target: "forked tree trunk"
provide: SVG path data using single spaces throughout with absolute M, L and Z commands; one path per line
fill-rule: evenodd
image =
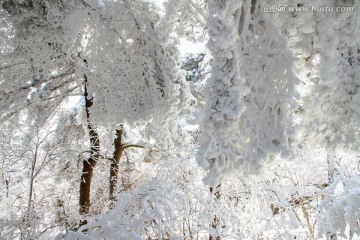
M 116 189 L 117 184 L 119 180 L 119 175 L 118 177 L 121 157 L 125 149 L 130 148 L 144 148 L 143 146 L 135 144 L 124 144 L 122 141 L 123 131 L 123 127 L 124 126 L 120 125 L 120 128 L 116 130 L 116 137 L 114 140 L 114 150 L 113 155 L 111 159 L 110 169 L 109 184 L 109 198 L 113 204 L 114 200 L 115 201 L 114 193 Z
M 88 159 L 83 161 L 83 166 L 80 184 L 79 211 L 81 215 L 85 215 L 89 213 L 90 203 L 90 197 L 91 183 L 93 174 L 93 170 L 99 159 L 100 153 L 99 151 L 100 147 L 99 137 L 97 131 L 93 126 L 90 121 L 90 109 L 93 104 L 93 97 L 89 98 L 87 88 L 87 77 L 88 76 L 84 75 L 85 81 L 85 91 L 84 89 L 85 105 L 86 115 L 89 133 L 91 150 L 90 148 L 90 155 Z M 80 225 L 84 225 L 88 221 L 84 220 L 80 222 Z
M 113 156 L 111 160 L 110 169 L 109 189 L 109 198 L 112 202 L 113 201 L 115 200 L 114 193 L 118 180 L 119 163 L 124 149 L 123 148 L 122 141 L 123 127 L 121 126 L 119 127 L 121 128 L 116 130 L 116 137 L 114 140 L 114 151 Z

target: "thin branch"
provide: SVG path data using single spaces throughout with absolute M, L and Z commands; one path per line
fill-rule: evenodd
M 10 68 L 18 65 L 27 64 L 24 62 L 20 62 L 18 63 L 14 63 L 10 65 L 7 65 L 0 67 L 0 71 L 4 69 Z
M 121 147 L 124 149 L 129 148 L 133 148 L 131 147 L 136 148 L 144 148 L 146 147 L 141 145 L 135 144 L 125 144 Z

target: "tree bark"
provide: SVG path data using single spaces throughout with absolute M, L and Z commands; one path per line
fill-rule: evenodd
M 114 194 L 117 184 L 119 180 L 119 175 L 118 177 L 119 171 L 120 161 L 123 153 L 126 148 L 144 148 L 143 146 L 136 144 L 127 144 L 122 142 L 123 130 L 123 125 L 120 125 L 119 129 L 116 130 L 116 137 L 114 140 L 114 150 L 113 155 L 111 159 L 110 169 L 109 184 L 109 198 L 111 202 L 114 202 L 115 200 Z
M 334 183 L 335 165 L 335 157 L 333 153 L 332 152 L 328 152 L 327 157 L 328 176 L 328 184 L 329 186 Z M 332 240 L 337 240 L 337 234 L 335 233 L 330 232 L 328 233 L 327 234 L 327 239 Z
M 98 133 L 91 123 L 90 119 L 90 112 L 89 110 L 93 104 L 93 97 L 89 98 L 87 88 L 87 77 L 88 76 L 84 75 L 85 83 L 84 95 L 85 99 L 85 105 L 86 115 L 89 133 L 90 143 L 91 148 L 90 155 L 88 159 L 83 161 L 83 167 L 80 184 L 79 211 L 81 215 L 85 215 L 89 213 L 90 205 L 90 197 L 91 183 L 93 174 L 93 170 L 99 159 L 100 154 L 99 149 L 100 151 L 100 145 Z M 84 225 L 88 221 L 84 220 L 80 222 L 80 225 Z
M 220 221 L 219 215 L 218 217 L 215 213 L 212 220 L 211 228 L 212 226 L 214 234 L 215 235 L 211 234 L 209 236 L 209 240 L 220 240 L 220 237 L 218 233 L 217 234 L 218 230 Z M 219 188 L 221 187 L 221 182 L 215 189 L 216 192 L 214 192 L 214 188 L 212 187 L 210 187 L 210 194 L 213 195 L 215 202 L 218 202 L 221 196 Z
M 123 147 L 122 140 L 123 128 L 121 125 L 120 128 L 116 130 L 116 137 L 114 140 L 114 151 L 113 156 L 111 160 L 110 169 L 109 189 L 109 199 L 114 202 L 115 198 L 113 194 L 117 184 L 118 180 L 119 163 L 124 149 Z
M 334 181 L 335 164 L 334 155 L 333 153 L 328 153 L 327 156 L 328 175 L 328 184 L 331 185 Z

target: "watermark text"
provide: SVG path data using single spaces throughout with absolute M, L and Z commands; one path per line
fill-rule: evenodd
M 295 6 L 279 5 L 261 5 L 260 7 L 260 11 L 263 12 L 271 13 L 284 12 L 353 12 L 354 10 L 354 6 L 328 6 L 324 5 L 320 6 L 305 6 L 299 4 L 299 5 Z

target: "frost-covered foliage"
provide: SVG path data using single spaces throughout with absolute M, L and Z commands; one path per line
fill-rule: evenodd
M 358 115 L 359 97 L 358 91 L 359 79 L 359 39 L 360 33 L 359 24 L 359 1 L 321 1 L 324 5 L 336 8 L 340 6 L 353 7 L 353 11 L 342 12 L 330 11 L 284 12 L 278 14 L 275 21 L 281 28 L 284 35 L 288 38 L 290 48 L 298 58 L 297 64 L 299 76 L 302 82 L 302 91 L 303 99 L 300 110 L 304 136 L 309 142 L 320 147 L 325 147 L 331 150 L 356 150 L 359 143 Z M 302 1 L 303 6 L 311 6 L 314 1 Z M 298 1 L 289 1 L 288 5 L 297 6 Z
M 2 27 L 1 49 L 3 56 L 0 69 L 1 103 L 1 128 L 8 137 L 2 140 L 4 148 L 1 159 L 4 164 L 2 171 L 5 175 L 2 191 L 9 187 L 16 187 L 19 181 L 23 183 L 18 189 L 24 193 L 16 195 L 12 193 L 3 201 L 9 206 L 16 203 L 21 199 L 16 212 L 8 211 L 0 226 L 6 226 L 6 238 L 37 238 L 47 235 L 47 229 L 75 228 L 79 223 L 78 208 L 78 186 L 81 174 L 81 163 L 86 162 L 90 155 L 89 133 L 87 127 L 89 122 L 97 129 L 102 145 L 99 170 L 95 170 L 97 184 L 93 184 L 91 190 L 92 202 L 91 213 L 104 213 L 101 204 L 107 205 L 107 187 L 99 187 L 108 183 L 109 157 L 113 151 L 114 131 L 122 123 L 142 123 L 137 126 L 146 137 L 144 145 L 172 146 L 171 133 L 177 133 L 172 127 L 172 117 L 178 110 L 179 98 L 184 100 L 181 106 L 185 106 L 187 97 L 186 82 L 180 74 L 178 57 L 175 38 L 171 38 L 172 26 L 160 21 L 151 3 L 144 1 L 123 1 L 102 3 L 98 1 L 9 1 L 2 2 L 1 15 Z M 49 152 L 43 146 L 44 142 L 36 144 L 38 131 L 51 133 L 45 141 L 52 144 Z M 17 131 L 22 131 L 28 142 L 15 142 L 21 147 L 15 152 L 6 148 L 13 147 L 15 140 L 20 141 L 13 134 Z M 13 168 L 6 169 L 18 156 L 21 160 L 13 164 L 14 168 L 23 169 L 16 175 L 16 179 L 6 177 Z M 80 103 L 70 111 L 69 106 L 62 109 L 74 95 Z M 89 94 L 87 100 L 91 100 L 91 108 L 83 111 L 85 92 Z M 43 223 L 37 219 L 41 214 L 44 218 Z M 41 185 L 37 181 L 48 184 L 48 188 Z M 54 209 L 42 214 L 44 209 Z M 39 156 L 41 161 L 31 155 Z M 52 184 L 58 182 L 58 188 Z
M 177 195 L 181 194 L 175 189 L 166 189 L 166 187 L 160 187 L 157 181 L 155 187 L 148 183 L 145 189 L 139 187 L 134 191 L 129 191 L 118 196 L 121 201 L 108 213 L 102 214 L 93 222 L 80 228 L 78 233 L 69 232 L 64 239 L 73 239 L 79 235 L 83 235 L 83 239 L 87 239 L 87 235 L 91 236 L 91 239 L 114 239 L 114 237 L 124 239 L 142 239 L 146 236 L 152 239 L 174 237 L 178 229 L 182 228 L 178 223 L 177 219 L 180 215 L 175 213 L 176 205 L 180 204 L 181 198 Z M 86 231 L 86 234 L 81 234 L 82 231 Z M 178 232 L 180 237 L 180 232 Z
M 185 239 L 189 238 L 208 239 L 209 235 L 213 230 L 211 225 L 214 214 L 219 215 L 219 236 L 223 239 L 293 239 L 294 237 L 302 239 L 315 239 L 318 233 L 317 226 L 317 212 L 316 208 L 323 195 L 324 184 L 326 180 L 327 165 L 323 160 L 326 156 L 324 152 L 305 147 L 296 151 L 298 155 L 289 163 L 278 159 L 270 163 L 260 174 L 247 177 L 233 175 L 222 182 L 220 199 L 215 202 L 212 195 L 202 181 L 204 174 L 202 170 L 195 167 L 193 146 L 187 138 L 188 147 L 176 157 L 182 161 L 174 161 L 174 156 L 165 156 L 166 163 L 158 159 L 152 154 L 151 162 L 136 162 L 136 170 L 147 169 L 144 173 L 140 174 L 142 181 L 136 180 L 131 187 L 125 191 L 118 193 L 118 201 L 113 209 L 106 213 L 92 217 L 88 225 L 84 226 L 76 232 L 69 232 L 64 236 L 70 239 L 74 238 L 85 239 L 116 239 L 120 234 L 125 239 L 142 238 L 159 238 L 159 231 L 165 239 L 170 236 L 174 239 Z M 313 159 L 306 165 L 314 171 L 301 167 L 309 159 Z M 142 203 L 147 196 L 149 205 Z M 88 233 L 81 233 L 81 229 L 88 229 Z M 140 167 L 144 163 L 148 168 Z M 350 170 L 350 163 L 346 168 Z
M 158 31 L 159 20 L 151 6 L 140 1 L 120 1 L 116 2 L 107 2 L 106 9 L 100 8 L 92 12 L 89 17 L 86 9 L 83 5 L 68 18 L 69 26 L 74 22 L 82 22 L 78 29 L 68 28 L 71 33 L 68 38 L 75 38 L 78 43 L 72 51 L 80 56 L 79 70 L 76 74 L 80 80 L 85 73 L 88 79 L 88 90 L 90 94 L 95 96 L 91 111 L 92 121 L 97 125 L 113 125 L 119 122 L 139 120 L 146 120 L 152 115 L 158 115 L 160 110 L 169 109 L 175 104 L 172 99 L 178 95 L 179 90 L 174 88 L 174 83 L 180 79 L 173 69 L 177 67 L 176 51 L 167 37 Z M 122 28 L 126 24 L 126 29 Z M 83 48 L 78 49 L 79 45 Z
M 204 75 L 202 65 L 203 62 L 206 54 L 205 53 L 202 53 L 198 54 L 187 54 L 182 61 L 182 66 L 180 67 L 186 71 L 186 80 L 195 82 L 201 80 L 199 79 L 204 78 Z
M 1 177 L 1 182 L 0 186 L 1 192 L 0 199 L 2 207 L 0 220 L 1 237 L 8 239 L 36 239 L 47 233 L 47 230 L 65 225 L 72 228 L 76 223 L 76 212 L 74 208 L 77 203 L 76 195 L 77 185 L 77 181 L 72 177 L 80 175 L 76 168 L 76 161 L 63 161 L 68 157 L 75 159 L 79 150 L 78 140 L 76 134 L 71 135 L 71 143 L 78 146 L 75 150 L 65 138 L 70 137 L 69 130 L 64 125 L 61 137 L 56 137 L 55 122 L 47 122 L 48 128 L 42 128 L 38 126 L 32 126 L 33 129 L 20 128 L 12 122 L 7 122 L 6 126 L 2 125 L 0 157 L 2 163 L 0 167 Z M 24 112 L 22 118 L 25 118 L 26 114 Z
M 315 142 L 332 149 L 347 149 L 357 151 L 359 144 L 359 117 L 358 113 L 360 104 L 359 82 L 360 72 L 360 42 L 359 9 L 358 4 L 355 4 L 355 12 L 329 13 L 319 13 L 314 15 L 314 19 L 315 25 L 311 26 L 315 34 L 313 40 L 312 64 L 315 68 L 311 76 L 310 93 L 304 104 L 304 108 L 308 116 L 306 124 L 306 130 L 307 138 Z
M 287 47 L 287 42 L 281 35 L 274 24 L 261 13 L 257 11 L 258 5 L 252 6 L 250 1 L 245 1 L 243 5 L 238 1 L 209 1 L 209 19 L 208 24 L 210 38 L 208 46 L 213 58 L 211 76 L 207 84 L 206 95 L 206 105 L 200 120 L 202 134 L 199 141 L 201 145 L 198 157 L 199 164 L 210 172 L 206 180 L 210 185 L 216 185 L 223 174 L 230 171 L 237 170 L 247 173 L 258 169 L 261 161 L 270 154 L 281 153 L 285 155 L 289 155 L 288 141 L 291 130 L 290 108 L 296 106 L 295 98 L 296 94 L 295 87 L 298 81 L 292 70 L 294 59 Z
M 173 0 L 169 0 L 164 2 L 166 13 L 164 20 L 165 21 L 173 26 L 174 33 L 175 33 L 180 37 L 184 37 L 189 39 L 192 41 L 200 40 L 200 41 L 204 40 L 205 34 L 205 28 L 207 16 L 207 12 L 206 7 L 207 6 L 206 1 L 202 0 L 191 0 L 181 1 Z
M 196 103 L 191 105 L 194 107 L 194 110 L 201 109 L 205 104 L 205 100 L 203 92 L 206 86 L 206 83 L 211 67 L 212 58 L 204 52 L 197 54 L 188 54 L 183 57 L 182 64 L 181 68 L 185 70 L 185 77 L 189 86 L 192 96 L 196 99 Z
M 86 76 L 89 95 L 94 97 L 92 106 L 90 110 L 90 119 L 93 125 L 103 130 L 100 136 L 102 144 L 106 149 L 112 146 L 115 130 L 121 124 L 126 122 L 133 125 L 140 124 L 148 125 L 144 132 L 163 144 L 172 144 L 166 126 L 171 125 L 171 117 L 175 115 L 179 107 L 179 99 L 185 106 L 188 98 L 186 83 L 178 71 L 180 62 L 175 45 L 178 39 L 170 37 L 173 26 L 163 21 L 158 17 L 154 8 L 150 3 L 141 1 L 118 1 L 116 2 L 106 2 L 104 6 L 98 6 L 94 3 L 90 4 L 94 9 L 88 14 L 88 6 L 78 5 L 67 20 L 68 28 L 68 41 L 75 41 L 74 46 L 71 50 L 72 55 L 76 56 L 77 71 L 75 72 L 76 80 L 81 87 Z M 71 27 L 75 21 L 81 23 L 75 28 Z
M 323 198 L 319 207 L 318 208 L 317 220 L 319 223 L 319 227 L 318 232 L 319 236 L 327 236 L 327 237 L 335 235 L 350 239 L 355 236 L 360 236 L 360 227 L 359 223 L 360 209 L 360 190 L 359 185 L 360 181 L 359 168 L 358 171 L 353 171 L 343 166 L 347 162 L 351 163 L 351 156 L 342 154 L 344 159 L 338 159 L 335 169 L 336 174 L 333 183 L 331 184 L 322 191 Z
M 343 181 L 344 187 L 344 191 L 340 195 L 336 196 L 328 197 L 328 199 L 322 202 L 319 208 L 320 212 L 319 227 L 319 232 L 324 235 L 329 235 L 338 234 L 343 237 L 350 236 L 359 235 L 360 233 L 359 221 L 360 211 L 360 198 L 359 179 L 352 179 Z
M 0 10 L 0 169 L 0 239 L 217 239 L 308 239 L 345 237 L 354 240 L 359 234 L 359 163 L 356 152 L 358 129 L 357 125 L 359 48 L 359 9 L 354 12 L 264 12 L 264 5 L 286 4 L 296 6 L 298 1 L 266 1 L 166 0 L 161 14 L 150 0 L 80 0 L 2 0 Z M 94 140 L 98 136 L 100 142 L 90 182 L 87 213 L 79 211 L 80 180 L 87 172 L 81 168 L 93 159 Z M 209 35 L 208 52 L 188 56 L 181 70 L 177 46 L 182 38 L 192 41 L 206 40 Z M 122 151 L 114 191 L 109 194 L 114 177 L 108 176 L 114 162 L 115 132 L 122 125 Z M 297 110 L 291 111 L 296 104 L 298 81 L 292 67 L 297 66 L 297 75 L 301 81 L 299 92 L 304 96 Z M 305 134 L 292 135 L 294 117 Z M 352 150 L 356 153 L 327 154 L 334 149 Z M 186 122 L 194 112 L 201 126 Z M 321 4 L 348 4 L 343 1 L 323 0 Z M 301 3 L 309 7 L 314 3 L 307 0 Z M 289 161 L 283 159 L 289 152 L 293 153 Z
M 175 111 L 184 83 L 178 71 L 179 63 L 175 46 L 176 40 L 170 37 L 172 26 L 161 22 L 151 3 L 140 1 L 120 1 L 101 4 L 97 1 L 58 1 L 52 2 L 43 0 L 31 2 L 29 6 L 17 2 L 7 1 L 16 11 L 9 7 L 1 9 L 2 21 L 9 27 L 4 29 L 5 33 L 3 48 L 4 56 L 1 60 L 2 67 L 0 71 L 1 79 L 3 119 L 16 114 L 22 109 L 29 109 L 29 113 L 38 121 L 45 121 L 69 95 L 83 95 L 85 83 L 90 97 L 94 99 L 89 113 L 93 125 L 105 127 L 108 131 L 107 141 L 111 142 L 113 138 L 112 134 L 119 124 L 124 122 L 149 121 L 155 116 L 156 121 L 166 123 L 167 114 Z
M 298 59 L 297 64 L 299 76 L 302 82 L 302 92 L 303 99 L 297 113 L 303 133 L 297 141 L 305 141 L 317 147 L 324 147 L 329 154 L 330 159 L 342 150 L 357 153 L 359 134 L 358 100 L 359 66 L 359 14 L 358 1 L 322 1 L 326 5 L 335 7 L 342 6 L 352 6 L 354 11 L 342 12 L 329 11 L 297 12 L 279 13 L 276 19 L 277 24 L 283 29 L 283 34 L 288 37 L 290 47 Z M 334 238 L 340 234 L 343 238 L 345 233 L 350 240 L 354 234 L 358 234 L 358 223 L 354 222 L 354 215 L 358 214 L 358 202 L 357 189 L 351 184 L 346 184 L 342 193 L 334 194 L 334 188 L 346 182 L 357 182 L 358 176 L 354 166 L 351 174 L 347 173 L 347 177 L 336 177 L 336 173 L 344 171 L 329 160 L 328 165 L 328 182 L 330 186 L 326 188 L 320 205 L 317 209 L 320 213 L 317 219 L 320 234 Z M 313 1 L 302 1 L 303 6 L 313 6 Z M 297 1 L 289 1 L 289 5 L 295 6 Z M 340 160 L 345 163 L 349 160 Z
M 195 168 L 196 164 L 194 160 L 194 138 L 187 133 L 183 140 L 186 147 L 182 151 L 171 154 L 167 151 L 162 151 L 158 149 L 153 149 L 143 157 L 143 161 L 139 161 L 140 157 L 136 155 L 129 154 L 130 161 L 135 157 L 135 161 L 131 171 L 129 172 L 130 178 L 122 181 L 123 187 L 117 194 L 118 200 L 113 208 L 105 213 L 98 214 L 89 219 L 89 223 L 76 231 L 70 231 L 58 236 L 67 239 L 118 239 L 119 237 L 125 239 L 156 239 L 160 238 L 181 239 L 188 237 L 205 236 L 209 226 L 205 220 L 208 216 L 207 204 L 210 200 L 208 190 L 201 182 L 202 170 Z M 122 165 L 126 168 L 127 165 L 125 161 Z M 201 183 L 195 189 L 194 186 L 198 183 Z M 86 230 L 86 233 L 81 231 Z
M 1 67 L 0 72 L 1 98 L 1 118 L 3 120 L 16 114 L 23 109 L 28 109 L 32 119 L 42 123 L 56 108 L 66 95 L 76 93 L 76 86 L 71 84 L 72 80 L 71 76 L 74 72 L 74 68 L 70 54 L 66 51 L 68 45 L 64 38 L 64 33 L 63 22 L 69 11 L 69 6 L 60 0 L 51 2 L 45 1 L 7 1 L 3 2 L 2 7 L 0 10 L 2 26 L 7 26 L 1 29 L 3 35 L 1 45 L 2 57 L 0 61 Z

